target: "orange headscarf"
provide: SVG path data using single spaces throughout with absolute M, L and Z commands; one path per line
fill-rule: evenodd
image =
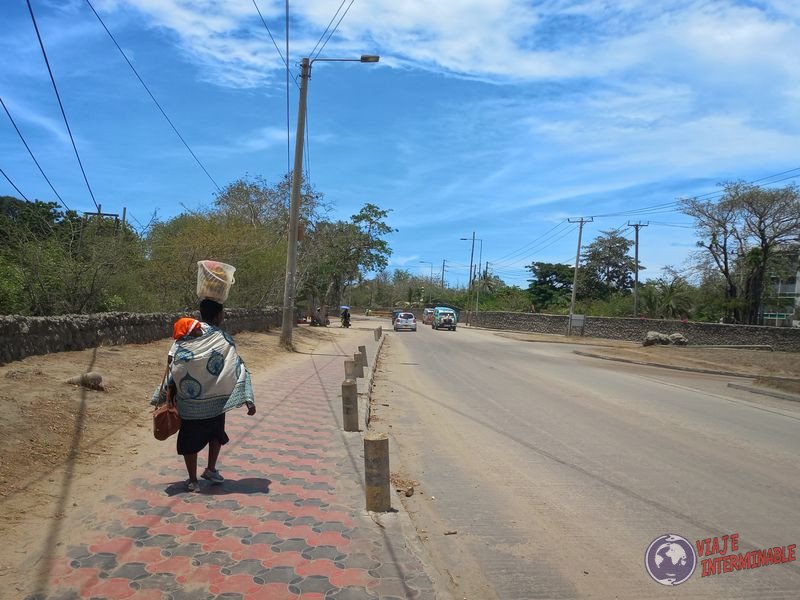
M 177 340 L 192 334 L 197 331 L 200 332 L 201 328 L 200 322 L 193 318 L 185 317 L 179 319 L 174 323 L 173 332 L 173 338 Z

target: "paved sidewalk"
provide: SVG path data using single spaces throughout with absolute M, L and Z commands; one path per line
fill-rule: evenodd
M 248 418 L 243 410 L 228 412 L 227 427 L 231 442 L 223 448 L 218 467 L 227 479 L 221 486 L 202 481 L 200 493 L 184 492 L 185 472 L 181 458 L 174 454 L 175 437 L 166 442 L 164 455 L 149 471 L 134 473 L 128 488 L 106 498 L 101 511 L 84 516 L 83 538 L 67 540 L 63 554 L 51 562 L 49 588 L 29 596 L 28 600 L 91 598 L 154 600 L 334 599 L 338 600 L 434 598 L 433 586 L 415 552 L 406 513 L 371 515 L 364 510 L 362 435 L 341 430 L 341 387 L 344 358 L 351 358 L 359 344 L 367 344 L 372 365 L 375 346 L 371 329 L 351 347 L 335 342 L 296 362 L 294 367 L 264 379 L 254 378 L 258 414 Z M 205 450 L 198 461 L 203 468 Z

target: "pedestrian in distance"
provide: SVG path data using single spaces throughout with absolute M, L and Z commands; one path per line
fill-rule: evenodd
M 208 461 L 201 477 L 215 484 L 223 484 L 224 478 L 217 468 L 217 463 L 222 446 L 229 442 L 229 438 L 225 431 L 225 416 L 227 411 L 246 405 L 248 415 L 254 415 L 256 411 L 250 375 L 238 353 L 230 335 L 221 329 L 224 318 L 224 308 L 222 304 L 210 299 L 203 299 L 200 303 L 200 336 L 196 327 L 192 327 L 187 335 L 175 341 L 173 359 L 169 366 L 168 383 L 168 402 L 174 397 L 182 423 L 177 438 L 177 454 L 183 455 L 188 475 L 185 488 L 191 492 L 198 491 L 197 465 L 199 452 L 208 446 Z

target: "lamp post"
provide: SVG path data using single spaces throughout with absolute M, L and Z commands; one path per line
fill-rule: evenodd
M 430 265 L 430 272 L 429 293 L 429 303 L 431 302 L 432 298 L 432 290 L 431 290 L 433 283 L 433 263 L 429 261 L 422 261 L 421 259 L 420 263 L 422 263 Z
M 463 237 L 459 239 L 462 241 L 468 241 L 471 239 L 472 243 L 471 246 L 470 265 L 469 269 L 468 290 L 468 301 L 471 296 L 473 273 L 474 246 L 475 240 L 476 240 L 474 230 L 471 238 L 467 238 Z
M 477 241 L 480 241 L 479 260 L 477 266 L 476 294 L 475 312 L 476 322 L 477 323 L 479 308 L 479 298 L 481 278 L 481 270 L 480 272 L 482 261 L 482 244 L 483 240 L 476 238 Z
M 352 62 L 375 63 L 379 61 L 379 56 L 373 55 L 363 55 L 357 59 L 318 58 L 312 59 L 306 57 L 301 60 L 301 71 L 300 92 L 295 145 L 294 165 L 292 175 L 290 210 L 288 233 L 287 262 L 282 315 L 282 326 L 280 340 L 281 345 L 288 349 L 292 349 L 292 332 L 294 324 L 295 274 L 297 259 L 297 235 L 302 179 L 302 168 L 308 85 L 312 64 L 317 61 L 332 62 Z

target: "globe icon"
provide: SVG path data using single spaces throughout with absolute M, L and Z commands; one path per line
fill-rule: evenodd
M 693 574 L 697 562 L 694 548 L 690 542 L 681 536 L 674 534 L 665 534 L 655 539 L 648 547 L 645 556 L 645 562 L 648 573 L 655 581 L 663 585 L 670 586 L 678 585 L 686 581 Z

